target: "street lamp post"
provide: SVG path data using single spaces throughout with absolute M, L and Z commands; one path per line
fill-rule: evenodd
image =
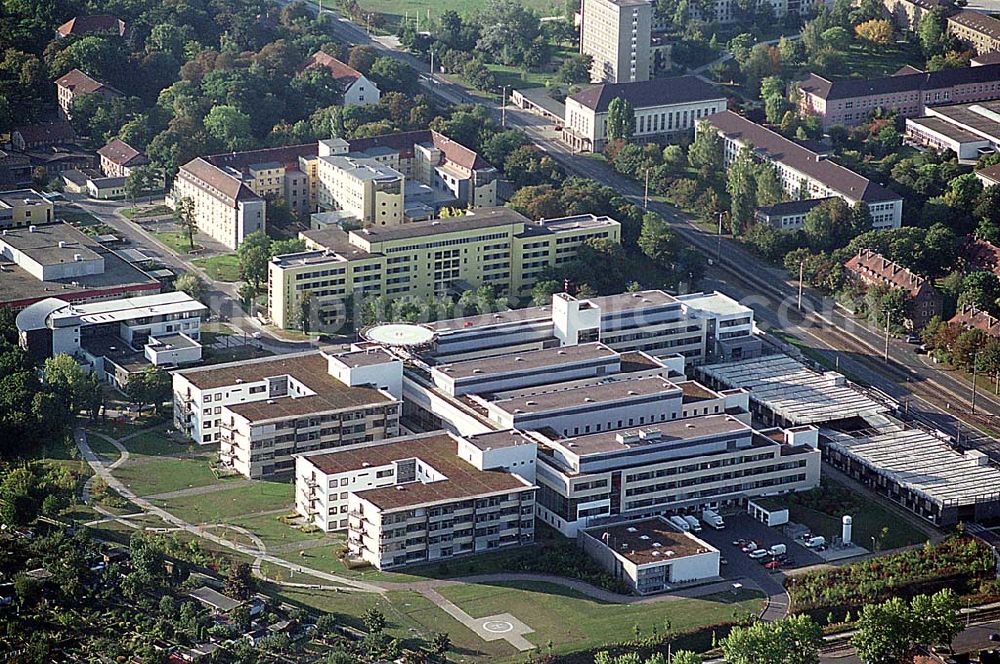
M 507 88 L 506 84 L 502 89 L 501 117 L 501 124 L 502 128 L 506 128 L 506 110 Z
M 649 205 L 649 177 L 650 169 L 646 167 L 645 171 L 644 182 L 644 189 L 643 208 L 648 211 Z
M 884 357 L 884 362 L 888 364 L 889 354 L 889 338 L 890 320 L 891 314 L 889 310 L 886 310 L 886 323 L 885 334 Z
M 978 347 L 974 349 L 973 362 L 972 398 L 971 401 L 971 414 L 975 415 L 976 411 L 977 395 L 978 362 Z

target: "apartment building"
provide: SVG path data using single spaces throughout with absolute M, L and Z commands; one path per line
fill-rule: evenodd
M 820 455 L 816 427 L 755 431 L 740 419 L 724 414 L 714 414 L 681 420 L 650 423 L 642 426 L 569 437 L 553 437 L 541 432 L 530 432 L 540 445 L 536 472 L 538 517 L 570 538 L 593 523 L 613 519 L 636 519 L 672 513 L 698 513 L 704 508 L 741 504 L 748 498 L 812 489 L 820 483 Z
M 37 361 L 62 353 L 82 359 L 102 379 L 122 389 L 131 377 L 150 366 L 174 367 L 201 361 L 200 329 L 202 320 L 208 317 L 208 308 L 182 291 L 80 304 L 73 304 L 63 299 L 53 297 L 34 303 L 19 312 L 16 321 L 21 346 Z
M 379 570 L 437 561 L 527 544 L 534 541 L 534 473 L 536 445 L 517 431 L 496 432 L 480 436 L 463 437 L 440 431 L 332 450 L 325 450 L 296 456 L 296 512 L 324 531 L 346 530 L 349 557 L 367 562 Z
M 51 223 L 54 219 L 53 215 L 54 209 L 52 202 L 34 189 L 17 189 L 13 190 L 0 191 L 0 229 L 12 229 Z
M 568 96 L 565 101 L 565 124 L 561 136 L 574 150 L 584 152 L 601 152 L 607 141 L 607 117 L 609 104 L 618 97 L 630 102 L 634 110 L 634 138 L 643 142 L 671 142 L 693 135 L 696 124 L 702 118 L 726 109 L 726 97 L 716 87 L 693 75 L 668 79 L 657 79 L 635 83 L 610 83 L 594 86 Z
M 394 226 L 404 223 L 404 189 L 405 177 L 398 171 L 374 159 L 359 159 L 341 156 L 324 155 L 321 144 L 320 167 L 318 171 L 319 187 L 319 206 L 321 210 L 334 210 L 338 212 L 337 218 L 358 222 L 366 226 Z
M 580 12 L 580 53 L 592 56 L 591 81 L 598 83 L 632 83 L 650 80 L 652 66 L 651 47 L 651 36 L 653 17 L 653 4 L 647 0 L 582 0 Z
M 800 112 L 819 115 L 825 129 L 838 124 L 848 126 L 863 124 L 876 109 L 893 111 L 905 118 L 925 115 L 927 106 L 954 103 L 966 103 L 1000 99 L 1000 63 L 930 72 L 918 72 L 873 79 L 850 79 L 831 81 L 813 73 L 800 83 Z
M 916 33 L 921 20 L 926 14 L 941 10 L 945 10 L 951 6 L 949 3 L 938 0 L 883 0 L 883 3 L 895 26 L 902 30 Z
M 396 171 L 402 178 L 400 187 L 410 185 L 408 198 L 413 205 L 426 205 L 434 211 L 442 207 L 474 208 L 496 205 L 499 173 L 479 155 L 435 131 L 425 130 L 351 140 L 333 139 L 314 143 L 200 157 L 182 166 L 166 201 L 173 208 L 187 197 L 194 202 L 199 229 L 234 250 L 247 234 L 266 227 L 266 199 L 281 197 L 286 201 L 296 215 L 304 219 L 317 210 L 340 211 L 345 218 L 363 219 L 366 214 L 375 220 L 386 219 L 379 214 L 386 199 L 369 200 L 364 196 L 379 189 L 362 187 L 364 173 Z M 378 181 L 384 175 L 373 175 L 366 180 Z M 400 208 L 405 207 L 401 196 Z
M 181 370 L 173 373 L 174 426 L 199 444 L 220 444 L 220 463 L 251 479 L 263 478 L 293 472 L 295 463 L 293 455 L 316 450 L 377 440 L 399 435 L 402 362 L 382 351 L 354 349 L 343 353 L 313 351 L 243 362 Z
M 873 228 L 880 229 L 900 227 L 902 214 L 902 197 L 888 189 L 832 161 L 822 154 L 813 151 L 731 111 L 724 111 L 706 118 L 712 130 L 723 138 L 725 162 L 727 169 L 744 145 L 752 149 L 755 158 L 769 162 L 775 166 L 783 191 L 792 199 L 808 199 L 838 196 L 851 205 L 865 204 L 870 212 Z
M 148 165 L 150 161 L 145 154 L 119 139 L 116 138 L 98 150 L 100 161 L 100 171 L 110 178 L 126 178 L 137 168 Z
M 321 325 L 338 327 L 344 319 L 344 303 L 354 294 L 400 296 L 423 296 L 448 292 L 463 284 L 475 287 L 489 283 L 504 292 L 521 293 L 530 288 L 544 269 L 574 260 L 578 246 L 590 239 L 604 239 L 620 243 L 621 224 L 610 218 L 585 215 L 533 222 L 509 208 L 481 208 L 460 217 L 386 227 L 377 226 L 346 232 L 337 227 L 300 233 L 308 248 L 303 252 L 274 257 L 269 265 L 268 291 L 271 322 L 285 328 L 297 324 L 295 315 L 306 292 L 311 296 L 313 310 Z
M 109 99 L 120 96 L 122 93 L 109 85 L 94 79 L 78 69 L 74 69 L 55 81 L 57 92 L 57 101 L 62 119 L 67 120 L 71 119 L 73 101 L 82 95 L 97 94 Z
M 323 51 L 318 51 L 307 60 L 306 68 L 321 68 L 327 70 L 340 88 L 343 100 L 343 105 L 363 105 L 378 104 L 381 94 L 377 86 L 362 73 Z
M 947 29 L 948 33 L 967 46 L 971 47 L 977 55 L 982 55 L 1000 50 L 1000 19 L 977 11 L 963 9 L 947 18 Z
M 906 324 L 913 329 L 922 328 L 933 317 L 941 314 L 943 303 L 942 296 L 934 287 L 932 281 L 925 276 L 919 275 L 893 261 L 886 259 L 882 255 L 868 249 L 861 249 L 857 254 L 846 262 L 844 266 L 848 274 L 862 284 L 868 286 L 882 286 L 901 290 L 907 295 L 908 307 Z
M 1000 338 L 1000 320 L 986 312 L 979 309 L 973 305 L 969 304 L 964 304 L 948 322 L 952 325 L 962 329 L 977 329 L 984 332 L 991 337 Z

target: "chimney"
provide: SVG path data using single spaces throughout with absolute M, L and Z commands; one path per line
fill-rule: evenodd
M 58 247 L 61 249 L 67 248 L 66 247 L 66 242 L 62 240 L 61 239 L 58 243 Z
M 73 257 L 74 262 L 81 262 L 82 260 L 82 255 L 78 253 L 75 253 Z
M 32 233 L 36 232 L 37 228 L 35 225 L 29 225 L 29 232 Z

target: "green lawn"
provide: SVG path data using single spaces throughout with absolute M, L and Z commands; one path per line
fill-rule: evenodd
M 174 231 L 172 232 L 164 231 L 162 232 L 154 232 L 153 235 L 161 242 L 169 247 L 174 251 L 181 254 L 189 253 L 191 250 L 188 240 L 181 232 Z M 202 249 L 199 245 L 195 244 L 194 250 Z
M 194 259 L 193 263 L 208 273 L 211 278 L 217 281 L 230 282 L 240 281 L 240 275 L 238 259 L 235 253 L 214 256 L 206 258 Z
M 127 462 L 115 470 L 113 474 L 124 483 L 137 495 L 145 496 L 194 487 L 205 486 L 225 481 L 216 477 L 209 464 L 209 460 L 205 458 L 183 459 L 164 457 L 141 457 Z
M 91 435 L 86 439 L 92 451 L 100 457 L 104 462 L 114 462 L 120 455 L 119 450 L 112 444 L 102 437 L 95 435 Z
M 919 43 L 914 40 L 912 43 L 897 43 L 892 46 L 869 49 L 857 42 L 851 43 L 846 53 L 843 70 L 850 73 L 851 77 L 870 78 L 890 75 L 905 65 L 909 64 L 922 69 L 926 59 L 920 51 Z
M 281 519 L 282 514 L 267 514 L 254 516 L 239 516 L 230 519 L 226 522 L 248 529 L 263 540 L 269 546 L 296 543 L 312 542 L 326 540 L 333 546 L 343 541 L 343 536 L 326 535 L 319 531 L 307 532 L 284 523 Z M 290 513 L 293 508 L 289 507 Z
M 157 504 L 179 517 L 192 523 L 216 523 L 241 518 L 261 512 L 277 510 L 286 510 L 288 514 L 294 512 L 294 495 L 291 483 L 255 481 L 250 484 L 244 484 L 206 494 L 185 496 L 166 500 L 156 500 Z
M 808 526 L 813 532 L 822 535 L 829 539 L 841 535 L 841 517 L 849 513 L 853 518 L 853 539 L 858 545 L 871 549 L 873 536 L 877 539 L 879 550 L 887 550 L 925 542 L 928 538 L 925 533 L 909 523 L 905 518 L 863 495 L 853 492 L 844 485 L 825 477 L 820 488 L 801 494 L 795 494 L 785 502 L 789 509 L 789 520 Z M 885 536 L 882 535 L 883 528 L 887 529 Z
M 404 18 L 408 16 L 411 22 L 418 13 L 421 21 L 419 29 L 426 30 L 426 19 L 429 12 L 432 19 L 439 17 L 444 11 L 453 10 L 464 16 L 469 16 L 480 10 L 487 4 L 487 0 L 360 0 L 361 7 L 367 10 L 373 10 L 385 15 L 386 23 L 384 31 L 394 33 Z M 563 15 L 565 4 L 557 0 L 522 0 L 523 5 L 536 11 L 540 16 Z M 333 4 L 328 0 L 324 0 L 324 7 L 328 8 Z
M 682 631 L 710 624 L 731 621 L 735 610 L 755 613 L 761 609 L 761 595 L 746 591 L 739 598 L 726 593 L 701 599 L 672 600 L 640 605 L 620 605 L 599 602 L 564 587 L 546 583 L 512 582 L 486 585 L 470 584 L 441 588 L 439 592 L 476 618 L 509 612 L 533 628 L 536 632 L 525 637 L 537 645 L 544 646 L 551 640 L 554 653 L 569 652 L 634 638 L 634 628 L 637 624 L 643 635 L 651 635 L 654 629 L 662 631 L 665 621 L 669 620 L 674 631 Z

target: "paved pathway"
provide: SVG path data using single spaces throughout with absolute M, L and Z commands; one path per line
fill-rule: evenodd
M 432 588 L 423 588 L 419 592 L 430 600 L 437 606 L 468 628 L 485 641 L 505 640 L 520 651 L 533 650 L 536 646 L 525 638 L 523 634 L 532 633 L 532 629 L 512 615 L 508 613 L 478 618 L 474 618 L 459 607 Z

